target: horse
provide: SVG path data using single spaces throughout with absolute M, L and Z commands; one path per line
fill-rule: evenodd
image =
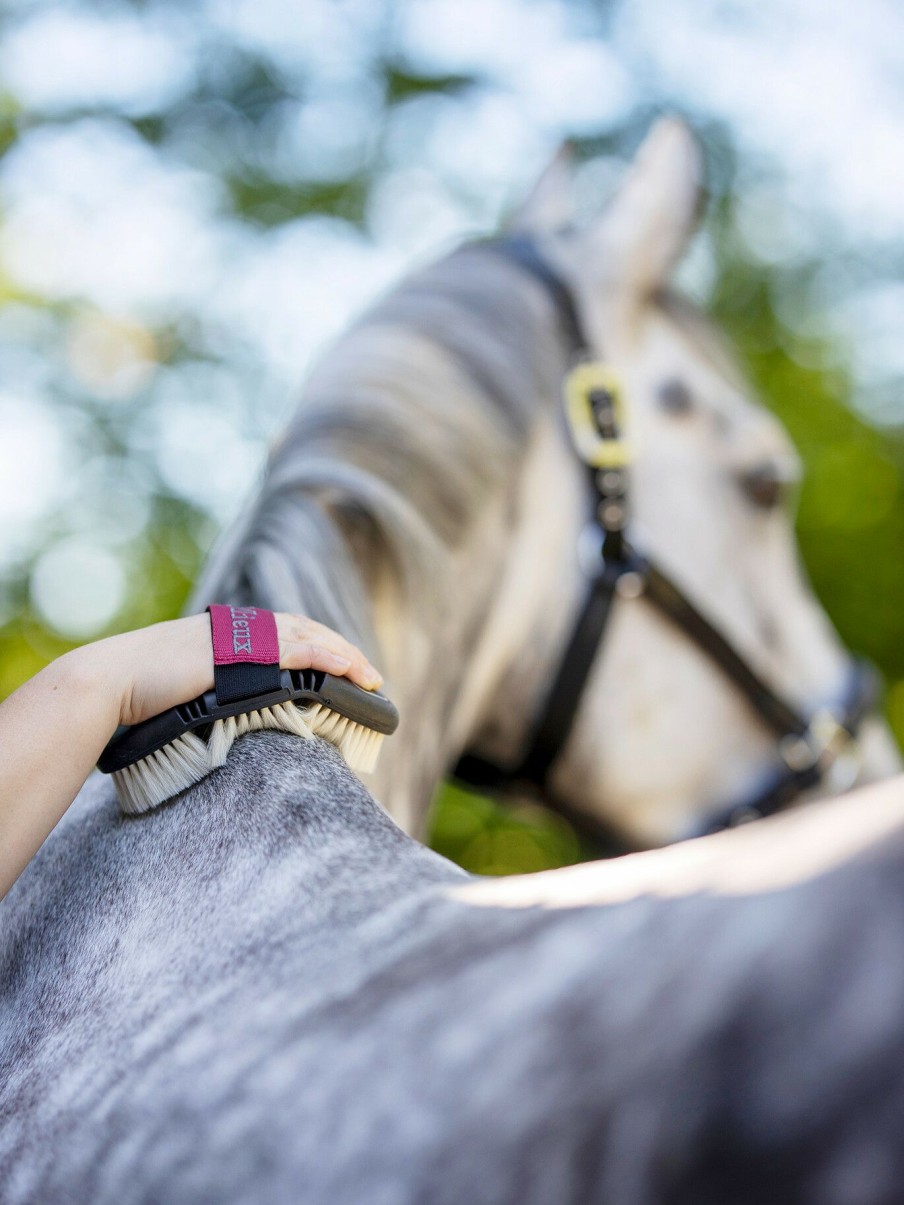
M 294 420 L 274 449 L 262 489 L 201 575 L 195 605 L 217 598 L 308 612 L 360 641 L 384 671 L 403 721 L 371 789 L 405 830 L 421 838 L 436 783 L 467 751 L 501 767 L 518 766 L 545 707 L 567 709 L 576 686 L 551 690 L 586 596 L 586 570 L 579 555 L 597 495 L 573 449 L 559 401 L 576 342 L 563 338 L 560 298 L 520 262 L 478 242 L 419 272 L 369 312 L 316 366 Z M 722 637 L 757 677 L 753 695 L 775 692 L 804 715 L 839 708 L 851 662 L 801 574 L 786 497 L 800 474 L 799 460 L 783 429 L 752 395 L 724 345 L 702 314 L 668 287 L 669 274 L 688 243 L 700 202 L 701 156 L 685 125 L 666 118 L 651 132 L 626 180 L 590 228 L 575 228 L 569 211 L 570 167 L 559 154 L 515 217 L 511 229 L 534 240 L 581 310 L 585 353 L 606 358 L 629 400 L 628 435 L 634 448 L 629 505 L 645 551 L 685 601 L 706 612 L 715 641 Z M 706 647 L 643 596 L 619 591 L 598 648 L 581 649 L 583 689 L 572 727 L 539 786 L 545 799 L 635 847 L 673 842 L 756 795 L 780 758 L 775 733 Z M 867 717 L 851 747 L 860 766 L 843 787 L 888 776 L 901 766 L 890 733 L 876 717 Z
M 895 1145 L 884 1138 L 899 1110 L 897 1003 L 901 808 L 899 783 L 713 837 L 588 868 L 492 885 L 471 878 L 412 837 L 436 775 L 470 742 L 519 741 L 579 602 L 581 583 L 560 535 L 580 530 L 585 491 L 550 411 L 566 359 L 548 295 L 493 248 L 469 247 L 389 296 L 315 374 L 304 410 L 276 450 L 261 497 L 220 549 L 199 591 L 304 609 L 359 640 L 383 667 L 408 721 L 387 746 L 374 800 L 329 745 L 264 731 L 239 740 L 225 765 L 171 803 L 137 819 L 121 815 L 108 782 L 94 776 L 0 907 L 0 1202 L 477 1202 L 753 1200 L 775 1182 L 790 1200 L 835 1184 L 859 1201 L 886 1200 L 901 1171 Z M 706 740 L 675 769 L 680 804 L 668 807 L 644 769 L 657 802 L 633 820 L 598 724 L 617 684 L 644 700 L 646 687 L 607 680 L 620 649 L 678 658 L 684 703 L 723 727 L 736 771 L 772 749 L 724 682 L 631 599 L 620 599 L 555 781 L 586 771 L 586 808 L 604 808 L 644 841 L 667 839 L 728 782 Z M 812 648 L 800 692 L 834 691 L 846 659 L 797 578 L 778 618 L 796 617 Z M 655 132 L 636 170 L 658 178 L 689 146 L 676 126 Z M 689 375 L 689 337 L 661 302 L 646 302 L 655 329 Z M 636 508 L 656 517 L 638 470 L 648 455 L 632 390 L 638 446 Z M 770 509 L 759 546 L 786 548 L 784 520 Z M 691 431 L 678 438 L 688 465 L 704 441 Z M 693 767 L 701 797 L 681 796 Z M 716 573 L 708 545 L 693 563 Z M 725 408 L 754 420 L 734 393 Z M 726 464 L 710 439 L 723 490 Z M 603 223 L 624 212 L 617 197 Z M 867 1174 L 873 1195 L 855 1195 Z
M 902 1047 L 904 792 L 901 779 L 698 841 L 608 861 L 510 879 L 474 880 L 401 831 L 328 746 L 271 732 L 240 741 L 223 770 L 146 819 L 125 820 L 96 779 L 15 891 L 4 919 L 0 1019 L 0 1199 L 7 1205 L 180 1202 L 486 1205 L 592 1201 L 668 1205 L 817 1201 L 883 1205 L 897 1200 L 901 1181 Z

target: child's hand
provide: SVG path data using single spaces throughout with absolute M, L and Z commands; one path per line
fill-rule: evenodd
M 205 613 L 181 619 L 165 622 L 103 640 L 77 650 L 68 657 L 76 658 L 95 675 L 99 675 L 120 701 L 118 723 L 133 725 L 198 696 L 214 685 L 210 619 Z M 299 614 L 276 613 L 281 668 L 312 668 L 348 678 L 366 689 L 377 689 L 383 679 L 359 650 L 333 630 Z

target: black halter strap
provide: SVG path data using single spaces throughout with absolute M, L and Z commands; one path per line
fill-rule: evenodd
M 627 468 L 617 461 L 588 466 L 600 539 L 600 554 L 591 570 L 584 601 L 524 756 L 516 766 L 505 768 L 473 755 L 464 755 L 453 772 L 464 784 L 492 790 L 513 784 L 527 784 L 547 793 L 549 770 L 565 746 L 580 707 L 593 661 L 602 643 L 614 601 L 619 595 L 644 598 L 689 637 L 735 686 L 758 717 L 778 738 L 779 759 L 752 793 L 713 814 L 694 834 L 714 831 L 775 812 L 818 783 L 876 703 L 878 680 L 873 667 L 860 660 L 852 660 L 842 699 L 807 717 L 775 692 L 663 571 L 631 548 L 624 535 L 627 519 Z M 554 301 L 567 342 L 577 363 L 593 356 L 571 290 L 526 235 L 513 235 L 486 244 L 520 266 L 544 286 Z M 588 416 L 603 447 L 621 440 L 615 399 L 605 386 L 587 389 Z

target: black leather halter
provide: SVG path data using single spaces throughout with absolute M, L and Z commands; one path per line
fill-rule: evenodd
M 593 660 L 603 639 L 612 607 L 617 597 L 641 597 L 683 632 L 737 688 L 752 710 L 777 737 L 778 757 L 755 790 L 713 813 L 690 836 L 716 831 L 777 812 L 807 790 L 819 784 L 840 755 L 850 746 L 864 717 L 875 707 L 879 679 L 871 664 L 852 658 L 841 698 L 807 716 L 775 692 L 662 570 L 627 541 L 628 460 L 613 454 L 622 444 L 617 386 L 590 374 L 585 392 L 586 416 L 597 455 L 584 456 L 595 501 L 595 527 L 599 547 L 589 571 L 586 597 L 525 754 L 517 765 L 505 768 L 467 753 L 455 767 L 454 776 L 467 785 L 490 790 L 514 784 L 531 786 L 549 795 L 547 780 L 552 765 L 565 746 L 581 703 Z M 513 235 L 484 244 L 512 261 L 542 284 L 554 301 L 575 362 L 593 365 L 593 356 L 571 290 L 540 253 L 529 236 Z

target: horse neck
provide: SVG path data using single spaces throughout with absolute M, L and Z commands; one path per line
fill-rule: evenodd
M 385 742 L 379 769 L 368 785 L 405 830 L 420 835 L 435 785 L 473 733 L 514 651 L 504 628 L 517 617 L 517 630 L 535 622 L 535 590 L 522 590 L 516 607 L 497 604 L 501 581 L 518 583 L 527 547 L 513 537 L 520 531 L 532 448 L 546 445 L 540 398 L 557 384 L 561 357 L 546 298 L 500 261 L 473 255 L 455 261 L 451 289 L 442 264 L 386 301 L 367 323 L 351 332 L 313 374 L 297 417 L 274 452 L 260 499 L 221 548 L 199 586 L 195 601 L 236 601 L 307 613 L 358 642 L 382 671 L 403 719 L 396 735 Z
M 73 982 L 104 983 L 103 992 L 130 1014 L 148 1016 L 149 1000 L 180 985 L 189 996 L 214 984 L 235 985 L 251 949 L 271 949 L 270 986 L 276 973 L 297 976 L 302 963 L 284 958 L 287 948 L 302 954 L 303 976 L 295 990 L 316 981 L 317 966 L 334 958 L 347 933 L 383 912 L 391 926 L 437 885 L 458 882 L 465 873 L 401 832 L 341 760 L 337 750 L 321 741 L 303 741 L 282 732 L 255 732 L 237 742 L 223 768 L 185 791 L 176 802 L 129 823 L 121 823 L 110 779 L 94 775 L 53 834 L 4 900 L 0 928 L 0 978 L 16 966 L 40 966 L 40 975 L 9 975 L 10 992 L 22 991 L 26 1013 L 29 995 L 56 981 L 71 995 Z M 122 959 L 126 972 L 106 975 Z
M 505 541 L 502 499 L 489 508 L 479 531 L 462 547 L 434 555 L 419 580 L 404 580 L 384 543 L 372 534 L 369 544 L 354 528 L 354 519 L 342 518 L 319 498 L 295 494 L 291 508 L 292 543 L 282 551 L 255 540 L 244 549 L 239 572 L 209 573 L 198 589 L 199 603 L 211 599 L 296 611 L 328 624 L 362 647 L 385 676 L 385 691 L 399 707 L 399 731 L 384 741 L 378 768 L 367 784 L 405 831 L 420 835 L 432 792 L 447 768 L 467 714 L 455 705 L 493 593 L 494 575 Z M 260 515 L 271 530 L 273 515 Z M 448 721 L 455 711 L 454 731 Z
M 523 757 L 573 626 L 587 585 L 578 558 L 578 534 L 590 515 L 586 484 L 568 440 L 559 413 L 548 408 L 537 417 L 521 464 L 504 554 L 497 561 L 498 574 L 491 602 L 485 614 L 479 642 L 474 646 L 450 726 L 455 748 L 479 754 L 499 766 L 513 766 Z

